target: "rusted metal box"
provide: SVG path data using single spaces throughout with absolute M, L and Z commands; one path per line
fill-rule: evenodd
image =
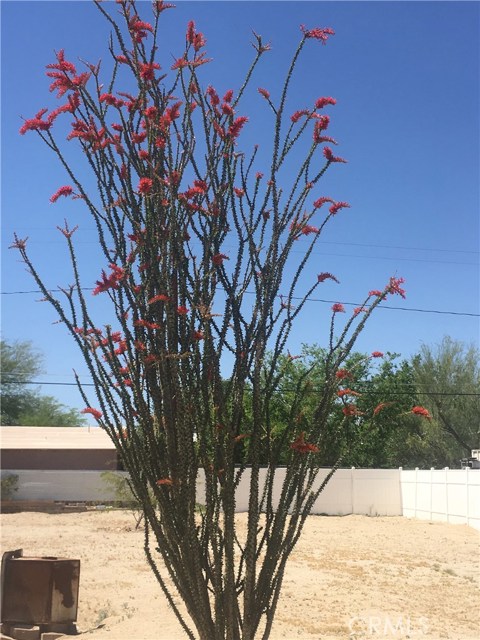
M 1 621 L 34 624 L 69 623 L 76 621 L 77 617 L 80 567 L 80 560 L 54 557 L 23 557 L 22 549 L 2 554 L 2 578 Z

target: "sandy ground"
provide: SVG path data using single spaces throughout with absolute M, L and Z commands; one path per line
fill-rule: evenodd
M 480 612 L 479 532 L 465 525 L 452 525 L 391 517 L 371 518 L 353 515 L 344 517 L 310 516 L 301 539 L 290 559 L 271 640 L 308 640 L 408 638 L 467 640 L 480 639 Z M 78 629 L 87 640 L 179 640 L 185 637 L 163 596 L 143 556 L 143 531 L 134 531 L 134 521 L 131 513 L 119 511 L 58 514 L 33 513 L 5 514 L 1 516 L 3 550 L 23 548 L 25 556 L 60 556 L 81 559 Z M 238 515 L 240 527 L 245 523 L 245 514 Z

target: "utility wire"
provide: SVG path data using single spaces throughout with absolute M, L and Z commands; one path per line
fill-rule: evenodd
M 445 310 L 424 309 L 416 308 L 396 307 L 382 304 L 377 308 L 391 310 L 422 313 L 471 317 L 480 317 L 480 313 L 460 312 Z M 1 295 L 41 294 L 42 292 L 38 290 L 27 290 L 25 291 L 4 291 L 0 292 Z M 334 304 L 340 302 L 337 300 L 331 300 L 315 298 L 307 298 L 307 302 L 316 302 L 330 304 Z M 355 307 L 361 306 L 361 303 L 347 302 L 343 302 L 342 304 Z M 93 287 L 82 287 L 81 291 L 93 291 Z M 58 293 L 62 291 L 59 289 L 48 289 L 52 293 Z M 303 300 L 303 298 L 299 296 L 292 296 L 292 300 Z M 255 295 L 255 293 L 251 291 L 245 291 L 246 294 Z
M 466 392 L 432 392 L 412 390 L 411 392 L 403 391 L 375 391 L 369 390 L 361 393 L 364 395 L 381 395 L 385 396 L 400 395 L 432 395 L 444 397 L 458 397 L 462 396 L 471 397 L 480 397 L 480 393 Z M 66 386 L 77 386 L 77 383 L 71 382 L 54 382 L 30 381 L 18 383 L 11 381 L 4 382 L 2 384 L 14 384 L 37 385 Z M 321 389 L 309 389 L 308 393 L 317 393 L 321 392 Z M 295 389 L 282 388 L 281 392 L 294 392 Z M 80 383 L 84 386 L 92 387 L 97 386 L 93 383 Z

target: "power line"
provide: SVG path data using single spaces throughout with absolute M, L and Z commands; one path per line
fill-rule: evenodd
M 328 245 L 355 246 L 360 247 L 405 250 L 435 252 L 458 253 L 472 254 L 479 255 L 480 251 L 476 250 L 463 250 L 448 248 L 420 247 L 412 247 L 396 245 L 373 244 L 367 243 L 345 242 L 335 241 L 319 240 L 317 244 Z M 47 227 L 28 227 L 28 231 L 36 230 L 45 231 L 51 231 L 53 227 Z M 4 229 L 14 230 L 18 232 L 22 227 L 5 226 Z M 82 227 L 82 231 L 97 231 L 95 227 Z M 36 242 L 33 238 L 29 242 Z M 95 240 L 91 242 L 97 242 Z
M 480 397 L 480 393 L 468 392 L 432 392 L 412 390 L 411 392 L 403 391 L 375 391 L 369 390 L 362 393 L 362 395 L 381 395 L 385 396 L 400 395 L 421 395 L 447 397 Z M 77 386 L 77 383 L 73 382 L 54 382 L 50 381 L 46 382 L 38 381 L 28 381 L 24 382 L 4 381 L 3 384 L 43 385 L 58 386 Z M 82 383 L 82 386 L 94 387 L 96 383 Z M 311 389 L 307 392 L 312 393 L 321 392 L 321 389 Z M 286 392 L 291 391 L 295 391 L 295 389 L 286 389 L 282 388 L 281 391 Z
M 433 314 L 473 317 L 480 317 L 480 313 L 461 312 L 444 310 L 424 309 L 417 308 L 397 307 L 382 304 L 377 308 L 399 311 L 413 312 Z M 27 290 L 25 291 L 4 291 L 0 292 L 1 295 L 41 294 L 42 292 L 38 290 Z M 307 302 L 316 302 L 330 304 L 334 304 L 340 302 L 337 300 L 333 300 L 314 298 L 307 298 Z M 361 306 L 361 303 L 355 302 L 348 302 L 346 301 L 341 304 L 356 307 Z M 93 287 L 82 287 L 81 291 L 92 291 Z M 299 296 L 292 296 L 292 300 L 303 300 L 303 298 Z M 57 293 L 62 290 L 57 289 L 49 289 L 50 292 Z M 255 295 L 254 292 L 248 291 L 244 292 L 251 295 Z

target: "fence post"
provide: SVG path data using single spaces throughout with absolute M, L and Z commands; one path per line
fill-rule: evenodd
M 430 521 L 432 521 L 432 517 L 433 513 L 432 509 L 433 501 L 433 473 L 434 469 L 432 466 L 430 469 L 430 509 L 429 507 L 430 515 Z
M 466 524 L 468 525 L 470 524 L 469 511 L 469 486 L 470 476 L 469 472 L 471 468 L 467 465 L 465 468 L 465 476 L 466 498 Z
M 445 467 L 445 505 L 447 520 L 447 522 L 450 522 L 449 515 L 448 491 L 448 475 L 449 467 Z
M 417 495 L 418 475 L 418 467 L 416 467 L 415 470 L 415 482 L 414 501 L 414 518 L 418 517 L 417 516 Z
M 352 514 L 356 514 L 355 507 L 355 467 L 351 466 L 351 496 Z
M 403 486 L 402 475 L 403 467 L 399 467 L 399 479 L 400 493 L 400 497 L 402 517 L 404 516 L 404 507 L 403 490 Z

